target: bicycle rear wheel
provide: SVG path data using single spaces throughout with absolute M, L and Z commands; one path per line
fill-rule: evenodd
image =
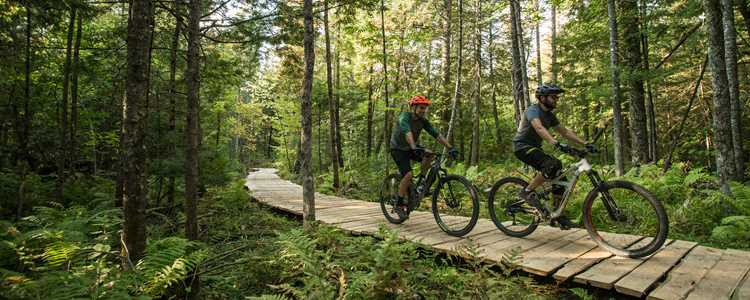
M 466 178 L 456 175 L 447 175 L 439 180 L 434 192 L 432 200 L 432 212 L 439 227 L 445 232 L 453 236 L 462 236 L 470 232 L 476 224 L 479 214 L 479 201 L 475 190 L 473 186 Z
M 647 256 L 657 251 L 663 246 L 668 234 L 668 221 L 666 213 L 661 203 L 649 192 L 644 188 L 636 184 L 625 181 L 612 181 L 602 183 L 599 187 L 588 193 L 583 206 L 583 222 L 589 234 L 598 245 L 619 256 L 635 258 Z M 651 239 L 648 244 L 636 247 L 624 242 L 618 236 L 624 235 L 644 236 Z
M 381 209 L 388 222 L 395 224 L 400 224 L 407 220 L 407 218 L 403 218 L 396 212 L 395 207 L 397 201 L 399 186 L 402 177 L 398 174 L 393 174 L 387 175 L 381 184 L 379 197 Z
M 529 184 L 521 178 L 513 177 L 507 177 L 499 180 L 495 183 L 490 191 L 488 198 L 488 206 L 490 217 L 497 228 L 507 235 L 515 237 L 523 237 L 529 235 L 537 228 L 539 221 L 534 208 L 530 206 L 523 200 L 518 197 L 520 191 Z

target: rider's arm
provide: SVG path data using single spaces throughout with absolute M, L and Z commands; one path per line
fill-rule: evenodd
M 452 148 L 452 144 L 451 146 L 447 139 L 445 139 L 442 135 L 438 135 L 438 137 L 436 138 L 439 143 L 447 148 Z
M 535 118 L 530 120 L 530 122 L 532 126 L 538 135 L 542 138 L 549 143 L 553 145 L 557 144 L 557 141 L 549 132 L 543 125 L 540 119 L 539 118 Z
M 585 141 L 584 141 L 577 136 L 574 132 L 563 126 L 557 126 L 556 128 L 555 126 L 555 131 L 559 133 L 559 134 L 567 139 L 567 140 L 572 141 L 579 144 L 580 145 L 585 145 Z
M 452 147 L 448 141 L 435 129 L 429 121 L 427 121 L 426 120 L 424 129 L 432 136 L 442 145 L 448 148 L 452 148 Z
M 416 143 L 415 143 L 413 135 L 411 131 L 408 131 L 406 134 L 406 140 L 409 145 L 411 149 L 416 149 L 417 147 Z

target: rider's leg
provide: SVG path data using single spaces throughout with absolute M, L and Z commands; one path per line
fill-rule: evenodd
M 543 174 L 541 173 L 537 173 L 537 174 L 528 185 L 526 188 L 527 191 L 532 191 L 543 184 L 546 180 Z
M 409 188 L 412 182 L 412 173 L 413 172 L 409 171 L 403 177 L 399 185 L 399 189 L 398 193 L 399 197 L 403 198 L 407 198 Z

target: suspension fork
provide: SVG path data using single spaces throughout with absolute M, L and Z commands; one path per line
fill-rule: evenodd
M 601 189 L 602 200 L 605 207 L 610 217 L 614 220 L 621 220 L 621 212 L 614 199 L 611 195 L 607 189 Z M 606 187 L 606 183 L 604 182 L 596 171 L 592 170 L 587 173 L 587 174 L 594 188 L 595 189 L 599 189 L 602 187 Z

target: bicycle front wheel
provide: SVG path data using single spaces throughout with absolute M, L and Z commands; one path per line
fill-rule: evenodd
M 587 195 L 583 207 L 583 222 L 589 234 L 598 245 L 619 256 L 635 258 L 647 256 L 659 250 L 663 245 L 666 239 L 668 231 L 668 219 L 662 204 L 653 195 L 640 185 L 625 181 L 612 181 L 602 183 L 599 187 L 593 190 Z M 641 236 L 647 239 L 648 244 L 638 243 L 632 246 L 628 243 L 624 243 L 623 240 L 629 240 L 620 238 L 623 234 Z
M 389 174 L 383 181 L 381 185 L 379 198 L 381 209 L 388 222 L 395 224 L 401 224 L 408 218 L 403 218 L 396 212 L 395 207 L 397 201 L 399 186 L 402 177 L 398 174 Z
M 523 237 L 529 235 L 537 228 L 539 221 L 535 209 L 527 204 L 524 200 L 519 198 L 519 193 L 529 184 L 521 178 L 513 177 L 507 177 L 499 180 L 495 183 L 490 191 L 488 198 L 488 206 L 490 217 L 497 228 L 507 235 L 515 237 Z
M 473 186 L 466 178 L 456 175 L 448 175 L 439 180 L 432 197 L 432 212 L 439 227 L 445 232 L 453 236 L 462 236 L 468 233 L 473 229 L 477 222 L 479 214 L 479 202 L 476 191 Z

